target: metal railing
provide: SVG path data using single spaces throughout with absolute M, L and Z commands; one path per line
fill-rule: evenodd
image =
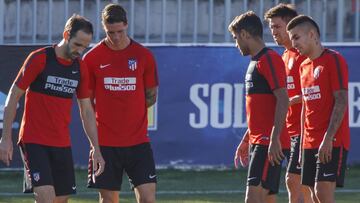
M 137 41 L 148 43 L 226 43 L 231 42 L 231 37 L 227 27 L 233 17 L 249 9 L 254 10 L 261 18 L 270 7 L 282 2 L 295 4 L 299 12 L 312 16 L 318 23 L 321 29 L 321 36 L 323 41 L 332 42 L 359 42 L 360 19 L 360 0 L 289 0 L 285 1 L 277 0 L 164 0 L 62 0 L 0 0 L 0 44 L 36 44 L 53 43 L 61 39 L 63 26 L 68 17 L 74 13 L 78 13 L 88 18 L 93 22 L 95 30 L 94 37 L 96 42 L 104 36 L 101 26 L 101 9 L 109 2 L 122 4 L 128 12 L 129 28 L 129 35 Z M 265 41 L 273 41 L 266 24 L 264 24 Z

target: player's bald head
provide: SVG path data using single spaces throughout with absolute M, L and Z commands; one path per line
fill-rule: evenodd
M 291 20 L 287 25 L 287 31 L 289 31 L 296 27 L 302 26 L 301 27 L 302 29 L 307 32 L 311 30 L 313 30 L 318 34 L 316 35 L 320 36 L 320 31 L 319 27 L 315 21 L 310 17 L 305 15 L 299 15 Z

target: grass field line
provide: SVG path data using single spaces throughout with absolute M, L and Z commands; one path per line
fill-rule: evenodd
M 157 195 L 196 195 L 217 194 L 238 194 L 245 193 L 245 190 L 198 190 L 192 191 L 182 190 L 169 191 L 166 190 L 162 191 L 156 191 Z M 15 192 L 0 192 L 0 196 L 28 196 L 33 194 L 27 194 Z M 341 189 L 334 191 L 337 193 L 359 193 L 360 189 Z M 98 193 L 96 192 L 77 192 L 77 195 L 95 195 Z M 129 195 L 134 193 L 129 191 L 125 191 L 120 193 L 122 195 Z M 278 191 L 281 193 L 287 193 L 287 191 L 283 190 Z

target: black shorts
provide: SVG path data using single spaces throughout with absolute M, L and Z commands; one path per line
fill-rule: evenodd
M 304 149 L 303 163 L 302 164 L 303 168 L 301 176 L 301 184 L 313 187 L 316 182 L 324 181 L 335 182 L 337 187 L 344 187 L 345 172 L 346 168 L 347 152 L 344 148 L 336 147 L 332 151 L 332 159 L 329 163 L 323 164 L 319 162 L 318 155 L 318 149 Z
M 289 164 L 290 154 L 290 149 L 282 149 L 282 151 L 285 157 L 287 165 Z M 279 180 L 277 186 L 274 187 L 274 190 L 269 191 L 269 195 L 278 194 L 279 192 L 279 186 L 280 182 Z M 280 164 L 282 167 L 283 163 L 284 159 L 283 159 Z M 280 172 L 279 177 L 281 177 L 281 169 Z
M 262 187 L 269 190 L 269 194 L 275 194 L 279 189 L 279 185 L 281 169 L 281 165 L 275 164 L 273 167 L 270 163 L 268 159 L 268 146 L 260 145 L 252 145 L 251 148 L 250 160 L 247 179 L 247 186 L 257 186 L 261 184 Z
M 141 144 L 129 147 L 111 147 L 101 146 L 101 152 L 103 157 L 105 161 L 105 168 L 103 173 L 99 176 L 95 178 L 94 174 L 92 161 L 89 158 L 88 183 L 88 187 L 91 188 L 105 189 L 115 191 L 120 191 L 122 182 L 123 172 L 125 171 L 128 175 L 130 184 L 132 189 L 142 184 L 149 183 L 157 183 L 154 159 L 153 158 L 153 154 L 150 143 L 143 143 Z
M 298 159 L 299 159 L 300 141 L 300 136 L 295 136 L 291 137 L 291 142 L 290 157 L 287 169 L 287 172 L 290 173 L 294 174 L 301 175 L 301 166 Z
M 48 185 L 52 185 L 54 187 L 56 196 L 60 196 L 74 194 L 76 193 L 76 189 L 75 178 L 72 154 L 71 147 L 55 147 L 36 144 L 20 144 L 20 149 L 24 164 L 24 193 L 29 193 L 33 192 L 33 187 Z

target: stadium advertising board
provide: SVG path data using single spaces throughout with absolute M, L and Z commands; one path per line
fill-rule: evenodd
M 153 52 L 157 61 L 160 83 L 158 101 L 154 108 L 149 109 L 149 135 L 151 139 L 157 165 L 173 166 L 181 165 L 232 166 L 234 152 L 247 126 L 246 122 L 244 100 L 244 76 L 250 57 L 243 57 L 235 47 L 207 47 L 203 46 L 191 47 L 178 47 L 174 46 L 166 47 L 155 46 L 150 48 Z M 332 48 L 342 53 L 349 65 L 349 111 L 352 142 L 349 157 L 349 163 L 360 162 L 360 149 L 355 146 L 360 143 L 360 72 L 357 57 L 360 53 L 360 47 L 347 47 L 337 46 Z M 2 123 L 3 106 L 7 92 L 21 64 L 29 52 L 38 47 L 2 46 L 0 50 L 2 56 L 0 60 L 1 67 L 0 72 L 0 122 Z M 71 126 L 74 159 L 77 165 L 87 167 L 88 145 L 83 132 L 76 103 L 74 103 Z M 21 167 L 19 152 L 16 150 L 12 167 Z M 14 137 L 16 137 L 19 124 L 22 116 L 18 114 L 14 128 Z M 278 53 L 283 52 L 279 47 L 273 47 Z M 17 111 L 22 111 L 23 106 L 21 102 Z

